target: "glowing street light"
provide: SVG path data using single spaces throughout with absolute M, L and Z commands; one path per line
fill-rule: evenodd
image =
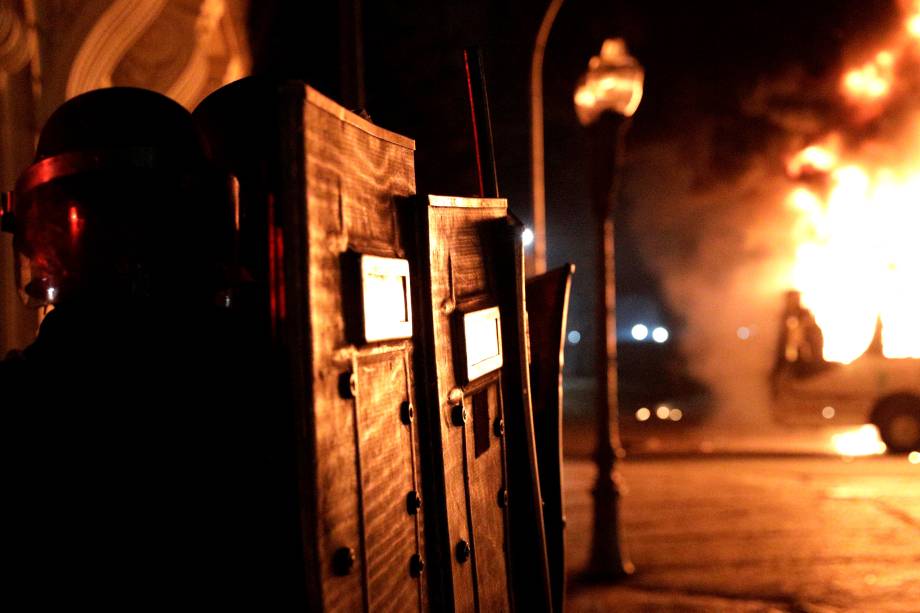
M 581 79 L 575 93 L 574 98 L 579 121 L 584 125 L 593 124 L 605 111 L 611 111 L 626 117 L 631 117 L 637 109 L 643 94 L 644 71 L 635 58 L 629 55 L 623 38 L 606 39 L 599 55 L 591 58 L 588 70 Z
M 595 311 L 597 338 L 595 363 L 598 394 L 597 411 L 597 437 L 595 455 L 597 475 L 594 491 L 594 514 L 592 548 L 587 574 L 598 579 L 615 580 L 631 575 L 634 568 L 623 548 L 620 534 L 619 507 L 620 494 L 617 471 L 618 458 L 625 456 L 619 438 L 616 369 L 616 337 L 614 264 L 614 225 L 613 212 L 617 198 L 615 187 L 617 172 L 622 163 L 625 132 L 629 122 L 622 120 L 635 114 L 642 96 L 644 76 L 643 67 L 628 53 L 623 39 L 614 38 L 605 40 L 599 54 L 591 58 L 574 94 L 575 107 L 580 123 L 587 128 L 590 145 L 590 188 L 595 236 Z M 642 331 L 633 327 L 633 333 Z

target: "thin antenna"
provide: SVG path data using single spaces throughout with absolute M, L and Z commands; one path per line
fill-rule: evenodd
M 481 50 L 477 47 L 471 47 L 464 50 L 463 54 L 466 73 L 473 130 L 473 136 L 479 185 L 480 197 L 499 197 L 499 194 L 492 128 L 484 70 Z

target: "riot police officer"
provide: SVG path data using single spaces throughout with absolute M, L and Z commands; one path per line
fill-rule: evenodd
M 0 399 L 5 480 L 4 565 L 9 569 L 7 595 L 42 607 L 83 603 L 98 609 L 133 610 L 149 606 L 214 605 L 255 593 L 251 544 L 258 540 L 248 484 L 257 482 L 248 449 L 258 446 L 245 433 L 246 391 L 240 389 L 242 363 L 225 304 L 217 304 L 231 219 L 221 181 L 210 170 L 191 115 L 177 103 L 155 92 L 132 88 L 112 88 L 90 92 L 69 100 L 52 115 L 41 132 L 34 163 L 22 174 L 12 198 L 21 294 L 33 305 L 52 305 L 32 346 L 0 363 Z

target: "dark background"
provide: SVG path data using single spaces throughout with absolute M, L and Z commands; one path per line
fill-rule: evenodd
M 850 59 L 847 50 L 872 45 L 900 20 L 897 2 L 857 1 L 672 2 L 661 0 L 618 2 L 566 0 L 549 37 L 544 67 L 548 267 L 572 261 L 577 265 L 568 325 L 582 334 L 579 344 L 566 343 L 567 376 L 589 376 L 593 351 L 593 253 L 590 238 L 586 131 L 577 123 L 572 98 L 577 81 L 605 38 L 621 35 L 646 70 L 645 94 L 628 133 L 622 192 L 616 214 L 616 260 L 621 392 L 625 410 L 636 404 L 706 391 L 690 376 L 680 348 L 683 304 L 669 304 L 654 250 L 668 251 L 672 259 L 692 261 L 702 238 L 692 219 L 662 239 L 646 240 L 655 229 L 632 222 L 643 207 L 662 206 L 679 211 L 686 193 L 661 194 L 661 180 L 637 165 L 656 150 L 666 150 L 693 174 L 689 191 L 730 183 L 765 151 L 782 151 L 810 130 L 818 134 L 824 126 L 813 117 L 840 118 L 833 96 L 833 81 Z M 490 98 L 500 192 L 526 224 L 530 219 L 529 73 L 535 35 L 548 3 L 519 0 L 378 1 L 343 0 L 327 3 L 253 2 L 249 20 L 255 73 L 300 78 L 347 106 L 364 109 L 377 124 L 416 139 L 418 192 L 475 195 L 474 161 L 461 49 L 474 44 L 482 49 Z M 632 342 L 628 330 L 639 321 L 669 328 L 672 339 L 663 345 Z M 723 265 L 730 266 L 736 254 L 726 252 Z M 805 117 L 793 129 L 790 117 Z

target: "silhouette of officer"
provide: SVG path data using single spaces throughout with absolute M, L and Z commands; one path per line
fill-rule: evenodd
M 19 263 L 19 289 L 29 304 L 52 306 L 33 345 L 0 363 L 0 405 L 3 415 L 5 559 L 10 600 L 30 603 L 29 609 L 82 604 L 97 610 L 205 607 L 244 601 L 257 591 L 258 527 L 268 514 L 257 510 L 258 428 L 247 432 L 247 411 L 252 409 L 253 394 L 245 389 L 244 359 L 225 303 L 218 301 L 231 217 L 221 178 L 211 171 L 191 115 L 177 103 L 155 92 L 132 88 L 111 88 L 85 93 L 66 102 L 49 119 L 41 133 L 34 162 L 22 175 L 13 194 L 14 246 Z

